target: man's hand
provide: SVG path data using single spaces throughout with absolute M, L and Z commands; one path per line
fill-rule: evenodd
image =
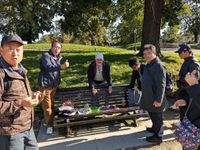
M 109 86 L 108 89 L 108 93 L 111 94 L 112 92 L 112 86 Z
M 39 102 L 38 98 L 33 99 L 30 97 L 27 98 L 23 100 L 22 101 L 22 106 L 27 107 L 33 107 L 37 106 Z
M 175 75 L 174 77 L 177 82 L 180 78 L 179 75 Z
M 92 88 L 92 94 L 95 95 L 97 94 L 98 90 L 94 88 Z
M 39 103 L 44 100 L 45 95 L 46 91 L 44 90 L 43 92 L 39 91 L 33 92 L 32 97 L 32 99 L 36 99 L 35 98 L 39 100 Z
M 61 69 L 65 69 L 69 67 L 69 63 L 67 59 L 65 62 L 66 63 L 61 64 Z
M 156 107 L 160 107 L 161 106 L 161 102 L 154 101 L 153 105 Z
M 196 70 L 195 70 L 191 73 L 188 72 L 186 75 L 185 79 L 187 83 L 191 86 L 199 83 L 198 82 L 198 81 L 195 74 L 196 74 Z
M 186 106 L 187 105 L 186 101 L 182 99 L 177 100 L 174 104 L 177 108 L 178 107 Z

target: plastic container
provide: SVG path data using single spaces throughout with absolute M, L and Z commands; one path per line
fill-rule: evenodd
M 91 106 L 90 109 L 91 107 L 91 111 L 92 113 L 96 113 L 100 112 L 99 107 L 95 106 Z

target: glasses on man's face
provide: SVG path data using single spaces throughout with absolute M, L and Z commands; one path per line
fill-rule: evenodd
M 147 58 L 151 56 L 151 53 L 144 53 L 143 56 L 145 58 Z

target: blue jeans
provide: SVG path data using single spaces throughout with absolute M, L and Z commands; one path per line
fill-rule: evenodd
M 39 150 L 38 145 L 37 147 L 37 143 L 34 132 L 33 133 L 33 129 L 27 131 L 20 133 L 19 133 L 15 135 L 0 135 L 0 139 L 1 145 L 0 143 L 1 150 Z

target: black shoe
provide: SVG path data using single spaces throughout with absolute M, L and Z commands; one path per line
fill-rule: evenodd
M 155 133 L 156 132 L 152 129 L 154 128 L 146 128 L 146 132 L 147 131 L 151 133 Z M 164 127 L 162 126 L 159 132 L 160 135 L 162 135 L 164 131 Z
M 153 128 L 146 128 L 146 132 L 147 131 L 151 133 L 155 133 L 154 132 Z
M 147 137 L 146 136 L 146 141 L 150 142 L 151 143 L 158 144 L 162 143 L 162 137 L 161 137 L 154 135 L 153 136 Z

